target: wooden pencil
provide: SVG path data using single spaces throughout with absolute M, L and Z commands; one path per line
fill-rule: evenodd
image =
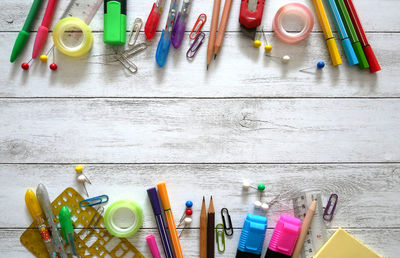
M 218 25 L 220 8 L 221 0 L 214 0 L 213 13 L 211 23 L 210 33 L 209 37 L 207 53 L 207 71 L 213 55 L 214 54 L 214 50 L 216 38 L 217 29 Z
M 208 210 L 207 227 L 207 258 L 214 258 L 215 254 L 215 238 L 214 234 L 215 222 L 215 211 L 214 209 L 212 195 L 210 201 L 210 202 Z
M 215 47 L 214 52 L 214 60 L 222 47 L 223 42 L 227 24 L 231 8 L 232 4 L 232 0 L 225 0 L 224 8 L 223 11 L 216 39 Z
M 207 258 L 207 212 L 206 210 L 205 199 L 203 195 L 202 207 L 201 205 L 200 222 L 200 258 Z
M 317 202 L 318 201 L 314 200 L 308 209 L 305 216 L 304 220 L 303 220 L 301 229 L 300 234 L 298 239 L 293 253 L 292 258 L 299 258 L 301 254 L 302 249 L 309 229 L 316 210 Z

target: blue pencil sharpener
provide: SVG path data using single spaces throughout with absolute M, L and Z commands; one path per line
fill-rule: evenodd
M 245 220 L 240 238 L 238 247 L 236 255 L 236 258 L 257 258 L 261 257 L 261 254 L 267 227 L 267 218 L 262 216 L 248 214 Z

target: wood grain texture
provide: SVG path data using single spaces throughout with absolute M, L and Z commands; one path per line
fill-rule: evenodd
M 0 56 L 0 78 L 0 97 L 206 97 L 210 98 L 219 97 L 377 97 L 400 97 L 400 88 L 397 83 L 400 79 L 400 68 L 397 64 L 400 54 L 393 46 L 393 42 L 400 42 L 400 34 L 370 34 L 369 37 L 383 70 L 375 74 L 370 74 L 368 70 L 361 71 L 356 67 L 349 67 L 343 55 L 344 64 L 334 68 L 330 63 L 330 58 L 321 33 L 311 34 L 307 40 L 295 45 L 284 44 L 268 32 L 268 37 L 274 46 L 273 56 L 291 55 L 291 62 L 285 66 L 278 59 L 264 56 L 263 48 L 255 49 L 250 41 L 240 33 L 227 33 L 223 48 L 215 61 L 211 65 L 209 71 L 206 71 L 206 53 L 207 45 L 203 44 L 193 62 L 187 62 L 185 55 L 189 45 L 188 37 L 185 38 L 180 50 L 171 49 L 166 67 L 162 69 L 158 68 L 155 61 L 156 42 L 151 43 L 145 51 L 130 59 L 140 68 L 136 75 L 132 75 L 117 62 L 108 62 L 113 60 L 109 54 L 114 52 L 102 43 L 102 33 L 95 33 L 95 43 L 89 57 L 71 58 L 61 54 L 56 54 L 56 62 L 60 68 L 55 72 L 50 71 L 47 65 L 38 61 L 32 64 L 29 71 L 23 71 L 20 67 L 21 60 L 27 59 L 31 52 L 33 40 L 13 65 L 8 62 L 12 46 L 10 42 L 15 41 L 16 33 L 0 33 L 0 48 L 6 53 Z M 298 71 L 303 68 L 316 65 L 317 60 L 324 60 L 328 65 L 322 70 L 310 69 L 308 73 Z M 144 41 L 144 34 L 139 37 Z
M 397 14 L 397 11 L 400 7 L 399 1 L 383 0 L 356 0 L 354 3 L 359 13 L 360 18 L 366 31 L 382 31 L 399 32 L 399 27 L 393 24 L 400 24 L 400 18 Z M 21 29 L 31 5 L 31 1 L 19 0 L 13 1 L 0 1 L 0 31 L 18 31 Z M 127 28 L 130 29 L 130 25 L 136 17 L 141 17 L 145 22 L 149 14 L 154 1 L 127 1 Z M 204 13 L 208 15 L 208 20 L 203 29 L 209 31 L 212 13 L 213 1 L 193 1 L 188 20 L 188 26 L 187 30 L 191 29 L 200 13 Z M 271 30 L 273 17 L 277 11 L 283 4 L 293 2 L 289 0 L 271 0 L 266 3 L 263 18 L 263 24 L 267 30 Z M 240 1 L 233 1 L 231 13 L 228 22 L 227 31 L 240 31 L 238 22 L 240 7 Z M 103 31 L 103 11 L 101 7 L 90 25 L 93 31 Z M 69 0 L 60 0 L 57 6 L 54 20 L 58 19 L 61 15 L 69 2 Z M 165 26 L 165 22 L 167 18 L 169 6 L 169 2 L 166 2 L 165 8 L 158 27 L 159 31 Z M 306 4 L 314 14 L 313 4 L 311 0 L 299 0 L 295 2 L 300 2 Z M 42 19 L 44 8 L 39 14 L 34 27 L 36 31 Z M 321 31 L 319 24 L 316 21 L 314 31 Z M 380 11 L 381 15 L 374 15 L 372 10 Z M 56 23 L 53 21 L 52 26 Z M 221 14 L 223 8 L 220 9 Z
M 400 146 L 396 140 L 400 137 L 400 102 L 395 99 L 236 99 L 59 99 L 1 99 L 0 104 L 1 113 L 0 120 L 6 121 L 0 129 L 0 163 L 69 163 L 79 161 L 89 163 L 138 163 L 159 162 L 202 163 L 261 162 L 265 163 L 332 162 L 400 162 Z
M 120 199 L 133 199 L 144 208 L 144 228 L 156 228 L 152 210 L 145 190 L 162 181 L 166 182 L 175 220 L 178 221 L 185 208 L 184 203 L 192 199 L 194 215 L 191 227 L 199 228 L 200 209 L 202 197 L 205 196 L 207 201 L 213 196 L 216 213 L 216 223 L 221 222 L 220 210 L 224 207 L 229 208 L 234 228 L 240 228 L 247 213 L 264 214 L 253 209 L 253 202 L 260 198 L 256 191 L 242 191 L 242 181 L 247 178 L 254 185 L 261 183 L 266 184 L 265 202 L 278 194 L 292 190 L 296 193 L 305 190 L 320 190 L 323 194 L 325 203 L 330 193 L 338 193 L 339 203 L 333 221 L 326 226 L 333 228 L 341 227 L 354 228 L 400 228 L 400 221 L 398 215 L 400 211 L 400 204 L 398 200 L 400 192 L 400 164 L 339 165 L 335 164 L 319 165 L 306 164 L 302 165 L 211 164 L 173 165 L 152 164 L 134 165 L 124 164 L 104 165 L 86 164 L 84 173 L 93 183 L 86 186 L 91 196 L 106 194 L 110 196 L 110 203 Z M 0 200 L 8 210 L 0 216 L 0 226 L 8 228 L 24 228 L 30 224 L 30 217 L 23 201 L 23 196 L 28 188 L 36 188 L 37 184 L 42 183 L 46 185 L 52 200 L 66 188 L 72 186 L 83 194 L 83 188 L 75 179 L 74 165 L 32 165 L 0 165 L 0 172 L 2 183 L 0 190 Z M 292 214 L 291 196 L 283 195 L 282 204 L 272 206 L 268 213 L 269 227 L 273 227 L 282 212 Z

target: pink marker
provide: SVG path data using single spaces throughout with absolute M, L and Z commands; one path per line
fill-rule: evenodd
M 282 214 L 273 232 L 265 258 L 273 258 L 278 257 L 282 258 L 284 257 L 290 258 L 293 252 L 300 232 L 301 226 L 301 220 L 288 215 Z
M 50 23 L 52 19 L 55 8 L 57 1 L 58 0 L 49 0 L 47 5 L 43 19 L 41 24 L 38 30 L 33 47 L 32 58 L 36 58 L 37 57 L 46 41 L 50 24 Z
M 146 240 L 153 258 L 161 258 L 159 250 L 156 242 L 155 239 L 154 235 L 148 235 L 150 236 L 146 236 Z

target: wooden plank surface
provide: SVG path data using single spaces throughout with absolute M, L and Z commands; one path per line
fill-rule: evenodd
M 6 121 L 0 130 L 0 163 L 69 163 L 79 161 L 90 163 L 136 163 L 167 162 L 190 163 L 262 162 L 266 163 L 339 162 L 400 162 L 400 146 L 396 140 L 400 137 L 400 102 L 396 99 L 206 99 L 4 99 L 0 100 L 1 121 Z

